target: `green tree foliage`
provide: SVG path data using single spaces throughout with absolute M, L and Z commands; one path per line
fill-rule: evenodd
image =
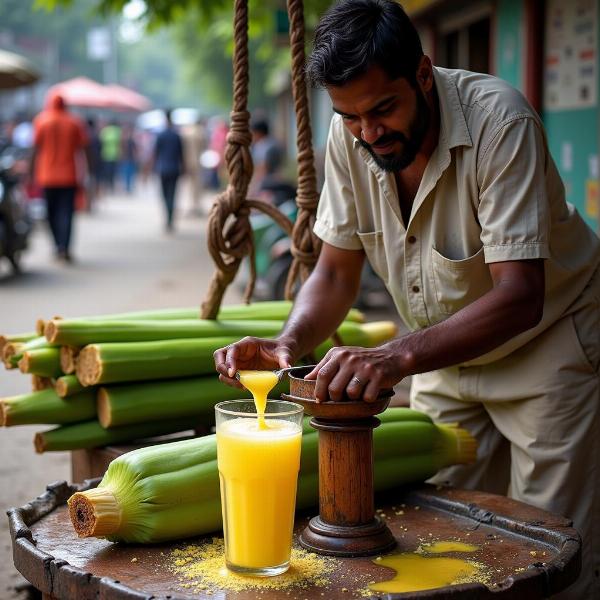
M 200 105 L 220 106 L 224 111 L 231 106 L 232 86 L 233 20 L 234 0 L 145 0 L 146 10 L 142 17 L 150 31 L 169 25 L 179 48 L 179 62 L 187 76 L 187 80 L 200 93 Z M 268 108 L 278 82 L 289 70 L 289 48 L 285 42 L 285 35 L 277 34 L 276 27 L 277 19 L 285 9 L 285 0 L 249 0 L 250 74 L 249 106 Z M 308 31 L 312 29 L 320 14 L 331 4 L 331 0 L 305 0 L 305 18 Z M 104 16 L 120 13 L 129 0 L 93 0 L 96 12 Z M 75 5 L 74 0 L 36 0 L 39 4 L 51 9 Z

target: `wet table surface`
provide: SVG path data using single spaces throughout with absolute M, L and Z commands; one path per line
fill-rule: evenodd
M 388 595 L 368 591 L 368 583 L 389 580 L 394 574 L 393 570 L 373 564 L 372 558 L 332 558 L 333 568 L 318 585 L 309 582 L 307 587 L 290 587 L 281 590 L 255 589 L 236 591 L 213 587 L 203 590 L 174 572 L 173 550 L 212 539 L 211 536 L 174 543 L 150 545 L 124 545 L 93 538 L 77 539 L 64 504 L 75 488 L 64 483 L 49 487 L 46 494 L 19 509 L 9 512 L 15 566 L 47 597 L 68 600 L 106 599 L 115 600 L 183 599 L 284 600 L 312 598 L 343 599 L 364 597 L 383 598 L 543 598 L 564 588 L 576 579 L 579 571 L 580 551 L 578 535 L 566 519 L 496 495 L 424 486 L 416 490 L 397 490 L 377 498 L 378 512 L 386 521 L 398 543 L 397 552 L 414 552 L 419 546 L 435 541 L 459 540 L 480 547 L 476 552 L 449 555 L 484 563 L 489 580 L 487 586 L 480 583 L 461 584 L 430 591 Z M 312 513 L 297 517 L 295 539 L 306 525 Z

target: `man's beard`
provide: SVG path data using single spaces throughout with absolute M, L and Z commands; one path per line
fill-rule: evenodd
M 402 142 L 402 149 L 396 154 L 379 155 L 372 149 L 372 145 L 367 143 L 363 140 L 359 139 L 360 144 L 369 152 L 379 167 L 386 171 L 391 172 L 402 170 L 408 166 L 414 161 L 419 150 L 422 144 L 430 124 L 430 109 L 420 89 L 417 88 L 417 106 L 416 115 L 410 125 L 409 129 L 410 133 L 408 139 L 402 132 L 391 132 L 382 136 L 376 140 L 375 145 L 383 145 L 393 142 Z

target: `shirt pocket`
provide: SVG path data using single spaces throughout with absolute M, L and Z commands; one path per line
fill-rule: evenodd
M 383 233 L 382 231 L 375 231 L 375 232 L 357 233 L 370 264 L 377 275 L 387 284 L 389 275 L 388 270 L 387 259 L 385 251 Z
M 437 302 L 440 312 L 445 315 L 453 314 L 476 300 L 492 288 L 492 281 L 488 266 L 485 262 L 483 247 L 478 250 L 475 255 L 459 260 L 452 260 L 445 257 L 432 247 L 431 255 L 433 280 Z

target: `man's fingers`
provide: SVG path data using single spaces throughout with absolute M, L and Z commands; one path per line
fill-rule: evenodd
M 331 356 L 331 349 L 326 354 L 313 369 L 311 372 L 305 375 L 304 379 L 310 379 L 308 380 L 316 379 L 318 375 L 321 368 L 330 360 Z
M 239 353 L 239 343 L 237 343 L 227 347 L 227 351 L 225 361 L 227 371 L 226 373 L 230 378 L 234 378 L 237 368 L 237 360 Z
M 227 348 L 221 348 L 214 352 L 214 356 L 213 354 L 216 369 L 220 374 L 227 375 L 227 368 L 225 363 L 226 359 L 226 354 Z
M 363 377 L 354 374 L 350 379 L 346 387 L 346 392 L 347 396 L 353 400 L 359 400 L 363 395 L 363 393 L 367 386 L 369 382 Z
M 378 380 L 373 380 L 368 382 L 364 389 L 362 396 L 365 402 L 374 402 L 377 398 L 379 394 L 380 390 L 380 384 Z
M 240 389 L 244 389 L 243 387 L 237 379 L 228 377 L 228 376 L 221 374 L 219 376 L 219 380 L 223 383 L 224 383 L 232 387 L 235 387 Z
M 351 381 L 352 373 L 347 367 L 340 366 L 339 369 L 328 385 L 328 394 L 331 401 L 338 402 L 342 400 L 347 388 Z M 360 389 L 359 394 L 360 396 Z
M 318 369 L 318 374 L 315 386 L 315 397 L 316 401 L 321 402 L 330 399 L 329 388 L 330 383 L 335 376 L 339 368 L 338 364 L 330 359 L 325 365 Z

